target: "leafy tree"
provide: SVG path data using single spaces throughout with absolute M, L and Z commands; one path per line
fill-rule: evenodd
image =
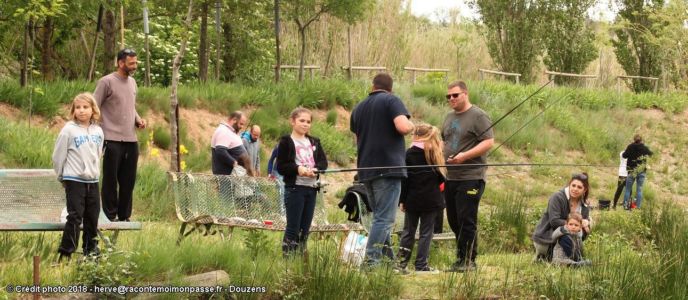
M 256 82 L 268 76 L 274 58 L 273 35 L 272 27 L 273 5 L 272 0 L 263 0 L 251 2 L 242 0 L 231 0 L 226 2 L 226 6 L 223 10 L 222 37 L 222 67 L 221 76 L 223 80 L 234 81 Z
M 345 21 L 350 24 L 354 23 L 362 18 L 367 7 L 373 5 L 372 0 L 284 0 L 284 9 L 286 17 L 294 21 L 298 28 L 299 37 L 301 46 L 300 53 L 300 65 L 298 77 L 301 82 L 303 79 L 305 61 L 306 41 L 306 29 L 324 14 L 328 14 Z
M 618 61 L 628 75 L 647 76 L 658 77 L 661 73 L 661 45 L 652 42 L 653 38 L 658 37 L 660 28 L 666 24 L 659 24 L 656 19 L 649 17 L 654 13 L 661 9 L 665 4 L 665 0 L 617 0 L 620 9 L 617 15 L 616 23 L 617 27 L 615 31 L 617 38 L 612 41 Z M 635 92 L 649 91 L 653 89 L 654 83 L 644 80 L 632 80 L 632 87 Z
M 547 26 L 543 27 L 542 33 L 546 52 L 544 62 L 548 69 L 553 71 L 571 73 L 582 73 L 590 62 L 597 58 L 598 53 L 595 44 L 595 35 L 593 30 L 586 23 L 586 19 L 581 17 L 585 15 L 588 10 L 597 0 L 553 0 L 546 3 L 544 18 L 545 16 Z M 554 78 L 556 83 L 561 84 L 571 79 L 562 76 Z
M 659 47 L 662 71 L 666 83 L 671 82 L 676 87 L 682 89 L 688 88 L 688 1 L 670 1 L 668 4 L 650 13 L 649 18 L 653 21 L 653 25 L 656 35 L 650 34 L 646 34 L 649 42 Z
M 493 60 L 502 71 L 521 73 L 523 81 L 528 82 L 533 80 L 532 68 L 537 62 L 537 58 L 543 51 L 542 40 L 539 36 L 544 19 L 540 1 L 532 0 L 471 0 L 470 5 L 480 13 L 485 28 L 488 50 Z
M 53 36 L 55 29 L 55 23 L 59 16 L 63 16 L 66 9 L 66 5 L 63 0 L 31 0 L 26 3 L 24 7 L 17 8 L 14 15 L 24 22 L 28 22 L 39 28 L 39 41 L 38 45 L 40 52 L 41 72 L 46 80 L 53 80 L 53 72 L 51 66 L 51 62 L 53 54 Z M 28 28 L 32 30 L 35 28 Z

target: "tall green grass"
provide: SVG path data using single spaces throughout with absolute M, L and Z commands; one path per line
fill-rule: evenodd
M 142 232 L 127 232 L 120 235 L 116 251 L 104 263 L 114 263 L 127 256 L 129 284 L 138 285 L 168 283 L 183 284 L 182 277 L 214 270 L 228 271 L 232 285 L 247 286 L 265 286 L 268 294 L 215 295 L 248 299 L 280 298 L 333 299 L 393 299 L 418 295 L 421 286 L 425 297 L 446 299 L 487 297 L 569 299 L 585 298 L 606 299 L 683 299 L 688 296 L 688 289 L 685 284 L 685 274 L 688 269 L 688 224 L 684 209 L 667 202 L 646 205 L 641 211 L 594 211 L 593 233 L 585 242 L 584 256 L 593 262 L 593 266 L 577 269 L 532 262 L 532 250 L 529 242 L 515 250 L 513 237 L 519 235 L 517 231 L 503 230 L 491 231 L 491 241 L 481 244 L 477 271 L 463 274 L 417 275 L 398 276 L 385 267 L 369 272 L 363 272 L 338 260 L 338 238 L 318 240 L 314 235 L 309 243 L 308 258 L 281 259 L 281 232 L 262 232 L 236 229 L 230 239 L 222 239 L 218 234 L 206 236 L 194 233 L 176 245 L 179 223 L 146 222 Z M 41 255 L 44 267 L 55 259 L 55 250 L 59 242 L 60 233 L 11 233 L 0 236 L 0 283 L 27 284 L 31 282 L 31 255 Z M 504 196 L 502 204 L 495 204 L 495 208 L 481 211 L 481 231 L 490 231 L 486 222 L 499 222 L 503 228 L 526 227 L 529 234 L 532 230 L 531 218 L 539 216 L 539 211 L 533 216 L 529 216 L 530 207 L 516 197 Z M 43 285 L 66 285 L 83 281 L 85 272 L 107 270 L 107 265 L 93 265 L 85 269 L 83 265 L 72 263 L 42 270 Z M 434 242 L 431 251 L 431 264 L 441 269 L 447 268 L 454 260 L 454 244 Z M 1 290 L 0 297 L 11 296 Z M 171 300 L 175 295 L 162 295 Z
M 142 164 L 138 167 L 136 184 L 134 190 L 134 219 L 141 220 L 151 220 L 172 219 L 175 214 L 174 201 L 170 190 L 168 190 L 168 184 L 167 175 L 164 168 L 166 166 L 160 166 L 152 162 Z
M 178 100 L 181 107 L 198 107 L 225 114 L 245 106 L 279 106 L 283 117 L 296 106 L 303 106 L 311 108 L 326 109 L 339 105 L 349 109 L 366 96 L 369 88 L 368 84 L 358 81 L 351 82 L 334 79 L 315 79 L 302 82 L 284 82 L 276 85 L 272 83 L 252 86 L 210 81 L 202 84 L 197 82 L 186 85 L 181 85 L 178 90 Z M 4 102 L 28 111 L 30 107 L 34 113 L 49 117 L 57 115 L 62 104 L 70 103 L 75 96 L 82 92 L 93 92 L 95 88 L 95 82 L 77 81 L 58 81 L 47 83 L 39 82 L 33 85 L 33 89 L 22 88 L 15 81 L 3 80 L 0 84 L 0 102 Z M 157 112 L 167 113 L 170 108 L 170 88 L 156 86 L 150 87 L 139 86 L 137 97 L 138 112 L 145 114 L 148 109 Z M 31 90 L 31 104 L 29 107 L 29 96 Z
M 51 168 L 52 164 L 51 157 L 56 137 L 55 135 L 40 128 L 35 127 L 30 127 L 25 123 L 14 123 L 0 117 L 0 153 L 4 154 L 7 167 L 24 168 Z

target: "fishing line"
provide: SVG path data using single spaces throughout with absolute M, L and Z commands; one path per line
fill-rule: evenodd
M 511 109 L 505 114 L 499 118 L 494 122 L 484 131 L 478 135 L 476 137 L 480 137 L 491 129 L 495 126 L 505 118 L 512 113 L 518 108 L 531 98 L 537 94 L 554 80 L 550 79 L 549 81 L 540 87 L 533 93 L 531 94 Z M 452 157 L 470 147 L 470 144 L 466 144 L 465 146 L 460 149 L 457 153 L 449 157 Z
M 606 168 L 618 168 L 618 165 L 607 165 L 585 164 L 575 164 L 553 163 L 488 163 L 486 164 L 465 164 L 443 165 L 425 165 L 403 166 L 390 166 L 374 167 L 352 168 L 331 169 L 325 170 L 318 170 L 314 172 L 320 174 L 345 172 L 383 170 L 388 170 L 411 169 L 441 167 L 449 169 L 475 167 L 516 167 L 520 166 L 537 167 L 583 167 Z
M 487 155 L 488 156 L 495 152 L 501 147 L 505 144 L 515 135 L 521 130 L 524 128 L 541 115 L 548 109 L 561 100 L 565 98 L 571 94 L 573 92 L 569 92 L 561 97 L 552 102 L 543 109 L 536 115 L 527 122 L 520 127 L 499 145 L 494 149 L 490 151 Z

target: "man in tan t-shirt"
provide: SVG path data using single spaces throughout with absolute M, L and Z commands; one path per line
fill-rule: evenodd
M 137 68 L 137 60 L 136 53 L 130 49 L 123 49 L 117 53 L 117 70 L 101 78 L 97 84 L 94 95 L 101 112 L 102 126 L 105 137 L 103 163 L 103 175 L 101 195 L 104 213 L 112 221 L 129 221 L 132 210 L 132 196 L 135 183 L 137 164 L 139 154 L 137 137 L 135 128 L 146 128 L 146 122 L 138 114 L 135 109 L 137 86 L 135 79 L 131 76 Z

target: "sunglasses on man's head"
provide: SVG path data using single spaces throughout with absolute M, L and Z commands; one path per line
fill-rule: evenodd
M 128 55 L 136 55 L 136 52 L 134 50 L 130 49 L 126 48 L 128 49 L 123 49 L 122 52 L 123 54 Z
M 453 98 L 457 98 L 462 94 L 464 94 L 464 92 L 459 92 L 461 93 L 457 93 L 447 94 L 446 97 L 447 100 L 451 100 Z

